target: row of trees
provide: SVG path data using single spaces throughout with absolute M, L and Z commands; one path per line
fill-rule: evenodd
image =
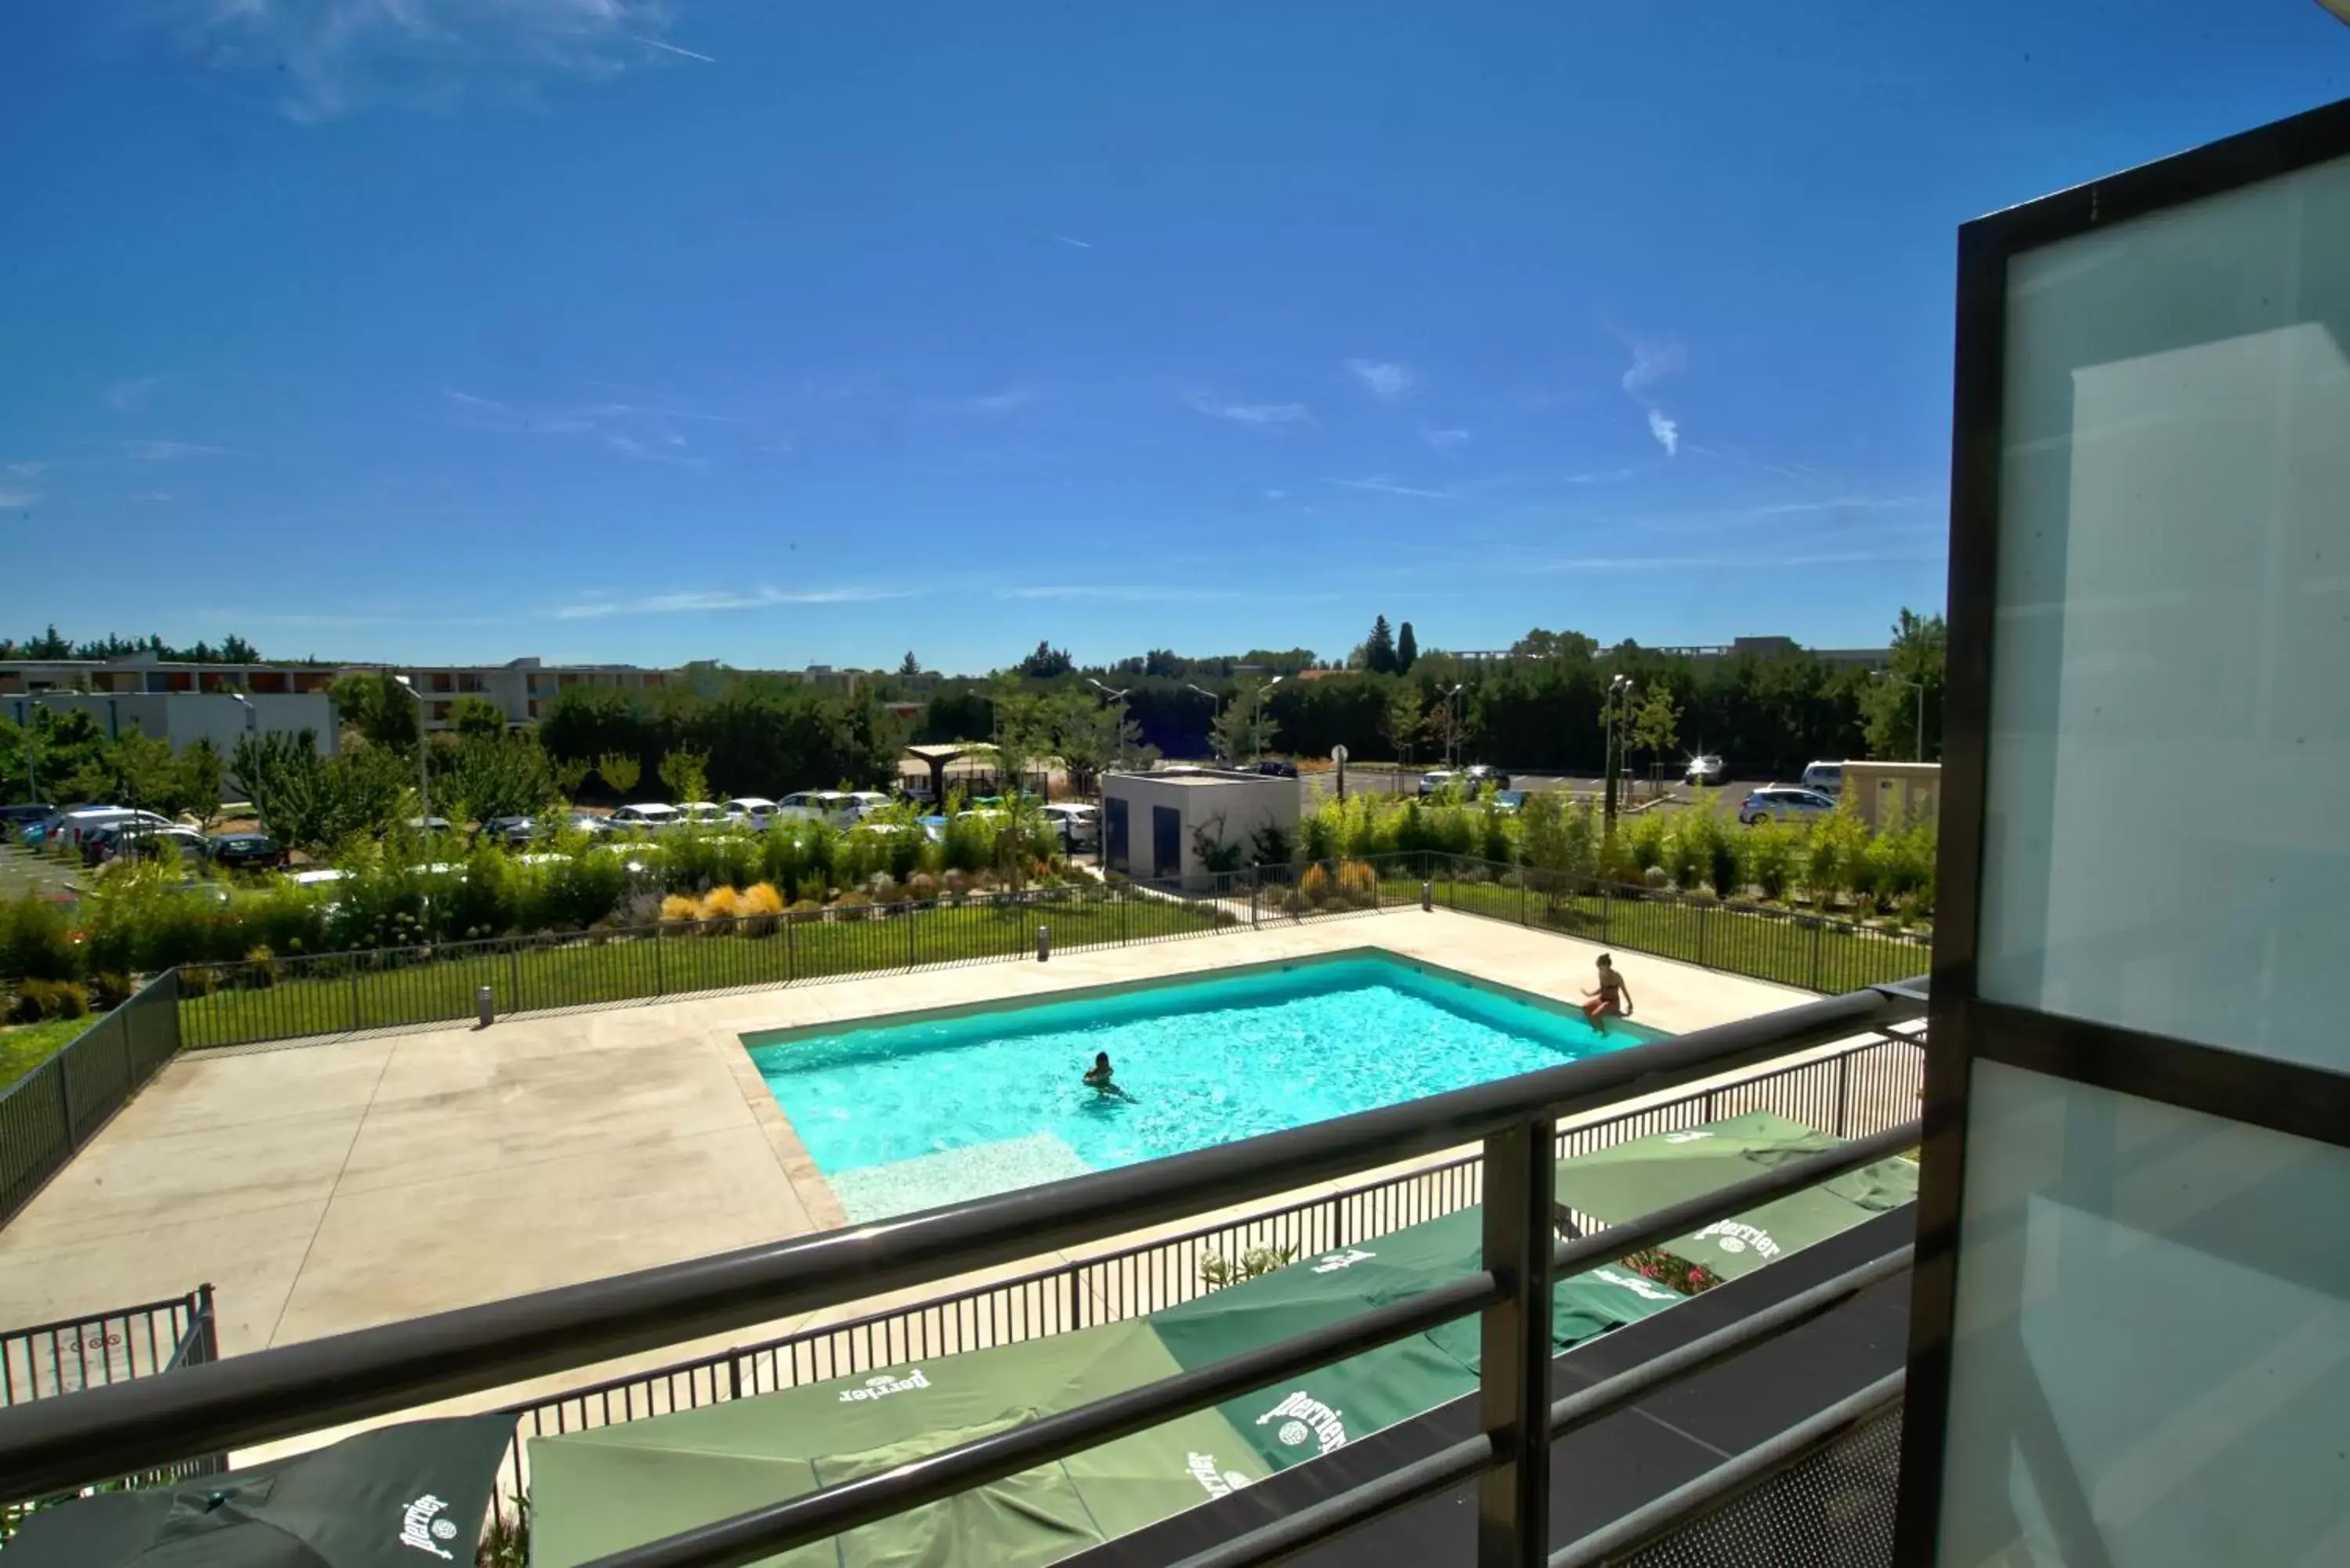
M 1739 774 L 1792 775 L 1811 760 L 1864 754 L 1909 760 L 1938 758 L 1947 641 L 1943 619 L 1902 610 L 1884 672 L 1835 664 L 1803 650 L 1700 659 L 1624 644 L 1605 651 L 1581 633 L 1533 630 L 1500 659 L 1471 659 L 1414 649 L 1402 634 L 1384 644 L 1382 618 L 1351 670 L 1297 670 L 1273 685 L 1275 668 L 1227 679 L 1135 671 L 1132 661 L 1095 673 L 1074 669 L 1048 678 L 1017 677 L 1023 690 L 1070 690 L 1106 701 L 1087 683 L 1095 677 L 1121 687 L 1140 742 L 1169 755 L 1247 756 L 1264 749 L 1320 757 L 1342 743 L 1355 758 L 1409 761 L 1440 746 L 1520 769 L 1591 774 L 1603 770 L 1610 687 L 1619 676 L 1633 681 L 1631 699 L 1616 714 L 1628 756 L 1670 766 L 1679 749 L 1719 753 Z M 947 683 L 932 694 L 918 736 L 928 742 L 987 736 L 999 683 Z
M 223 800 L 224 759 L 209 740 L 200 740 L 176 754 L 168 743 L 132 728 L 109 738 L 89 711 L 33 708 L 24 726 L 0 716 L 0 800 L 117 803 L 175 816 L 186 812 L 208 818 Z
M 39 635 L 21 640 L 0 638 L 0 660 L 99 660 L 150 652 L 165 660 L 207 663 L 247 664 L 259 662 L 261 656 L 250 643 L 235 634 L 227 635 L 218 646 L 203 639 L 186 647 L 174 647 L 157 635 L 133 639 L 114 633 L 99 639 L 74 642 L 65 638 L 52 622 Z

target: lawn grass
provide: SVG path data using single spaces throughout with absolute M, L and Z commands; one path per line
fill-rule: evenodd
M 1089 889 L 1066 900 L 947 906 L 857 919 L 747 920 L 663 936 L 588 933 L 551 942 L 542 939 L 182 969 L 180 1022 L 186 1046 L 213 1046 L 390 1026 L 465 1020 L 475 1015 L 477 987 L 489 986 L 497 1013 L 677 995 L 951 962 L 1033 956 L 1038 926 L 1049 927 L 1055 950 L 1205 933 L 1230 920 L 1211 909 L 1176 901 L 1128 897 L 1113 900 Z
M 0 1029 L 0 1092 L 25 1076 L 73 1039 L 100 1021 L 98 1016 L 49 1019 L 40 1023 Z
M 1439 877 L 1432 890 L 1440 906 L 1575 935 L 1630 951 L 1688 961 L 1762 981 L 1834 994 L 1915 977 L 1930 968 L 1930 946 L 1921 940 L 1787 912 L 1677 898 L 1605 898 L 1594 894 L 1557 897 L 1494 881 Z

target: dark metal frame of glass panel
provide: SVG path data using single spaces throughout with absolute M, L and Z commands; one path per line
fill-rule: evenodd
M 2350 99 L 1970 222 L 1959 230 L 1949 574 L 1949 652 L 1936 928 L 1923 1122 L 1925 1127 L 1896 1562 L 1933 1563 L 1939 1519 L 1970 1070 L 1978 1057 L 2334 1145 L 2350 1147 L 2350 1075 L 1986 1001 L 1978 994 L 1977 952 L 1996 605 L 2008 269 L 2011 259 L 2041 247 L 2350 155 Z

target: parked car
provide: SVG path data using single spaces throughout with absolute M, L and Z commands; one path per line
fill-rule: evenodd
M 350 879 L 354 874 L 347 870 L 332 867 L 310 867 L 286 874 L 286 879 L 290 885 L 305 888 L 321 887 Z
M 286 852 L 267 834 L 252 832 L 215 835 L 209 840 L 209 853 L 214 864 L 229 869 L 272 869 L 284 867 Z
M 427 836 L 434 836 L 448 833 L 452 826 L 449 819 L 437 815 L 428 815 L 405 820 L 404 826 L 411 833 Z
M 1768 820 L 1809 821 L 1835 812 L 1835 799 L 1817 790 L 1798 785 L 1772 785 L 1750 793 L 1742 801 L 1738 815 L 1740 823 L 1751 826 Z
M 1696 786 L 1718 786 L 1726 780 L 1726 763 L 1719 754 L 1703 753 L 1690 757 L 1688 761 L 1684 774 L 1684 784 Z
M 1298 776 L 1298 771 L 1295 762 L 1284 759 L 1263 759 L 1256 763 L 1253 771 L 1267 776 L 1295 778 Z
M 510 850 L 524 847 L 535 838 L 546 836 L 553 831 L 553 824 L 526 816 L 500 816 L 486 820 L 481 826 L 479 836 L 495 841 Z
M 1804 785 L 1833 797 L 1840 794 L 1843 779 L 1841 762 L 1815 761 L 1804 768 L 1801 782 Z
M 1523 810 L 1528 792 L 1515 789 L 1497 789 L 1490 799 L 1495 810 L 1506 815 L 1514 815 Z
M 144 859 L 167 859 L 175 855 L 183 859 L 203 859 L 208 843 L 199 832 L 173 826 L 156 826 L 151 823 L 134 820 L 82 828 L 78 842 L 85 864 L 94 866 L 125 856 Z
M 1450 770 L 1434 770 L 1422 774 L 1419 784 L 1419 794 L 1423 796 L 1432 796 L 1442 793 L 1461 781 L 1461 775 Z
M 726 808 L 715 803 L 698 801 L 681 803 L 675 808 L 680 825 L 702 828 L 712 828 L 726 823 L 730 815 Z
M 663 803 L 641 803 L 619 806 L 607 820 L 609 827 L 615 831 L 636 831 L 656 833 L 674 826 L 683 819 L 676 807 Z
M 1098 849 L 1101 840 L 1101 818 L 1098 807 L 1084 803 L 1056 803 L 1044 806 L 1042 814 L 1047 826 L 1058 836 L 1066 850 L 1071 853 Z
M 136 825 L 154 828 L 169 828 L 178 826 L 172 819 L 155 813 L 112 805 L 70 808 L 50 826 L 43 842 L 62 845 L 68 848 L 79 848 L 87 836 L 101 828 L 115 828 Z
M 31 826 L 52 815 L 57 808 L 47 804 L 26 804 L 0 806 L 0 842 Z
M 563 824 L 564 830 L 584 832 L 591 835 L 602 835 L 611 831 L 611 825 L 606 816 L 588 811 L 576 809 L 569 813 Z
M 754 830 L 763 830 L 769 826 L 777 809 L 776 802 L 764 797 L 737 797 L 723 803 L 722 808 L 729 821 L 736 821 Z
M 872 813 L 888 808 L 892 802 L 888 794 L 879 791 L 862 790 L 846 793 L 847 807 L 852 814 L 852 820 L 859 819 Z

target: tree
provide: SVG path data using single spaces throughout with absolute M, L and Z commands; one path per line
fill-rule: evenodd
M 1416 691 L 1408 686 L 1399 686 L 1386 700 L 1378 719 L 1378 732 L 1388 742 L 1399 763 L 1408 766 L 1412 747 L 1425 732 L 1427 718 Z
M 909 678 L 920 676 L 922 672 L 920 664 L 915 653 L 910 649 L 904 656 L 898 671 L 900 676 Z
M 588 759 L 573 758 L 550 763 L 550 772 L 564 799 L 576 802 L 594 765 Z
M 401 757 L 380 747 L 330 759 L 318 755 L 315 732 L 306 730 L 296 732 L 275 732 L 244 737 L 231 754 L 230 767 L 270 834 L 284 844 L 323 854 L 360 835 L 381 833 L 400 817 L 408 794 L 408 770 Z
M 674 803 L 704 802 L 708 794 L 707 767 L 708 753 L 681 749 L 667 753 L 657 770 L 661 782 Z
M 542 747 L 532 735 L 499 733 L 494 736 L 474 736 L 460 742 L 443 785 L 453 808 L 449 814 L 453 819 L 484 822 L 504 816 L 534 816 L 543 813 L 559 795 L 557 782 Z
M 487 698 L 473 693 L 458 697 L 452 705 L 449 719 L 452 728 L 459 736 L 468 739 L 492 739 L 504 735 L 508 728 L 504 711 Z
M 1383 614 L 1375 618 L 1374 626 L 1363 647 L 1364 666 L 1371 674 L 1392 674 L 1398 672 L 1398 650 L 1388 621 Z
M 1419 656 L 1415 632 L 1411 623 L 1406 621 L 1400 624 L 1395 645 L 1396 673 L 1408 673 Z
M 1050 701 L 1049 716 L 1054 736 L 1054 745 L 1068 773 L 1071 787 L 1081 794 L 1092 793 L 1096 779 L 1124 754 L 1132 756 L 1140 739 L 1139 729 L 1115 706 L 1097 701 L 1084 691 L 1071 690 L 1057 693 Z
M 1663 751 L 1676 745 L 1679 736 L 1679 711 L 1670 688 L 1659 682 L 1649 688 L 1645 701 L 1630 720 L 1629 732 L 1631 744 L 1650 753 L 1653 785 Z
M 1263 701 L 1264 682 L 1253 680 L 1239 685 L 1230 701 L 1219 708 L 1210 726 L 1210 742 L 1212 755 L 1228 762 L 1239 762 L 1261 755 L 1270 745 L 1281 726 Z
M 1920 617 L 1905 606 L 1895 627 L 1887 671 L 1869 680 L 1858 691 L 1865 742 L 1872 756 L 1916 761 L 1931 760 L 1939 754 L 1940 717 L 1947 673 L 1947 627 L 1943 616 Z M 1919 755 L 1919 732 L 1922 728 L 1925 755 Z
M 1070 673 L 1074 669 L 1074 661 L 1066 649 L 1054 649 L 1046 639 L 1040 639 L 1037 649 L 1018 663 L 1017 670 L 1021 676 L 1033 680 L 1048 680 Z
M 208 824 L 216 814 L 223 801 L 224 762 L 210 737 L 198 737 L 178 759 L 179 801 L 173 809 L 191 812 Z
M 1048 700 L 1024 690 L 1016 679 L 1001 680 L 993 694 L 992 745 L 1003 794 L 1005 816 L 996 834 L 996 856 L 1014 893 L 1019 890 L 1024 878 L 1026 855 L 1023 852 L 1041 819 L 1041 801 L 1032 797 L 1024 784 L 1029 772 L 1049 757 L 1053 739 Z
M 412 751 L 418 742 L 420 702 L 389 670 L 354 671 L 336 680 L 328 690 L 341 724 L 367 743 L 395 750 Z
M 641 773 L 641 765 L 634 756 L 615 753 L 600 754 L 595 759 L 594 772 L 615 794 L 625 799 L 637 787 Z

